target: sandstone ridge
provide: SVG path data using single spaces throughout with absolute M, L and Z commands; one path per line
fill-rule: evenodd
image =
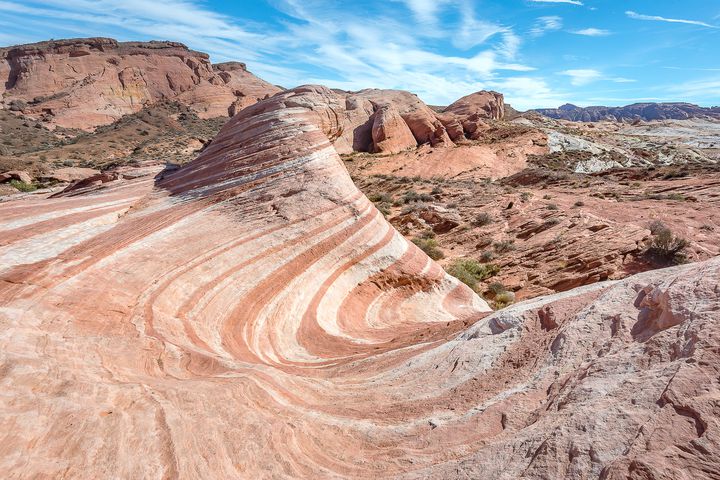
M 323 87 L 305 86 L 276 95 L 240 111 L 196 160 L 178 171 L 132 171 L 51 198 L 24 199 L 0 203 L 0 378 L 4 401 L 0 403 L 3 446 L 0 468 L 8 477 L 227 478 L 715 478 L 720 475 L 717 403 L 718 328 L 720 260 L 642 274 L 620 282 L 600 284 L 522 303 L 490 315 L 486 304 L 395 231 L 356 188 L 339 159 L 332 142 L 351 141 L 343 114 L 365 108 L 346 108 L 352 100 Z M 423 109 L 417 108 L 418 129 L 427 132 Z

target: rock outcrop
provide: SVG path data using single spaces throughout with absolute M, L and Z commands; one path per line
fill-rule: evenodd
M 392 105 L 386 105 L 379 108 L 373 117 L 372 138 L 373 153 L 397 153 L 417 146 L 417 142 L 412 132 L 399 113 Z
M 47 125 L 86 129 L 110 123 L 127 114 L 139 111 L 143 106 L 166 100 L 175 100 L 190 106 L 203 118 L 232 115 L 243 108 L 278 92 L 279 88 L 256 77 L 247 71 L 244 64 L 236 63 L 212 65 L 207 54 L 196 52 L 177 42 L 120 42 L 107 38 L 87 38 L 43 42 L 0 49 L 0 90 L 7 108 L 45 120 Z
M 29 199 L 0 203 L 0 420 L 3 449 L 0 468 L 9 477 L 274 478 L 716 478 L 720 473 L 717 406 L 720 260 L 643 274 L 618 283 L 605 283 L 523 303 L 489 316 L 487 305 L 397 233 L 354 185 L 330 143 L 345 132 L 336 116 L 337 94 L 322 86 L 293 89 L 248 107 L 230 121 L 197 160 L 179 170 L 134 179 L 129 173 L 56 199 Z
M 443 113 L 451 113 L 461 117 L 472 117 L 496 120 L 500 120 L 504 118 L 505 114 L 505 109 L 504 96 L 498 92 L 488 91 L 479 91 L 463 97 L 444 109 Z
M 708 108 L 689 103 L 638 103 L 621 107 L 592 106 L 583 108 L 570 104 L 566 104 L 556 109 L 538 109 L 534 111 L 551 118 L 580 122 L 619 121 L 631 121 L 642 120 L 646 121 L 659 120 L 682 120 L 694 118 L 715 119 L 720 119 L 720 107 L 714 107 Z

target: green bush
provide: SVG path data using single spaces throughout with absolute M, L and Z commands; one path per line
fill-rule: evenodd
M 37 190 L 38 187 L 36 185 L 23 182 L 19 180 L 11 180 L 10 184 L 15 188 L 18 190 L 22 192 L 31 192 Z
M 480 260 L 484 263 L 488 263 L 494 259 L 495 257 L 494 253 L 491 251 L 485 251 L 480 255 Z
M 416 245 L 432 259 L 437 260 L 444 258 L 444 254 L 438 247 L 437 241 L 433 238 L 415 238 L 412 242 Z
M 477 292 L 477 283 L 496 275 L 500 270 L 499 266 L 492 264 L 482 264 L 472 259 L 457 259 L 447 268 L 447 272 Z

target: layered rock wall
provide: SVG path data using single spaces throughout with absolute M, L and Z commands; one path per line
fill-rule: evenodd
M 48 125 L 85 129 L 109 123 L 127 114 L 137 112 L 145 105 L 165 100 L 175 100 L 191 106 L 203 118 L 233 114 L 248 105 L 277 93 L 280 89 L 252 75 L 239 63 L 211 65 L 207 54 L 192 51 L 178 42 L 120 42 L 107 38 L 89 38 L 44 42 L 0 49 L 0 83 L 6 107 L 45 120 Z

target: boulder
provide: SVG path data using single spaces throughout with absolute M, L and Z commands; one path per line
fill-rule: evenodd
M 0 174 L 0 183 L 7 182 L 11 180 L 17 180 L 22 182 L 28 184 L 32 183 L 33 179 L 31 175 L 26 171 L 7 171 L 7 172 Z
M 395 153 L 412 148 L 416 147 L 417 143 L 411 131 L 397 110 L 397 109 L 390 105 L 386 105 L 379 108 L 373 118 L 372 137 L 374 153 Z

